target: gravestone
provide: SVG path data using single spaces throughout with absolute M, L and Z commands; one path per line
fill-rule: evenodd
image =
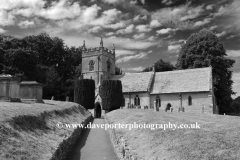
M 22 81 L 20 84 L 20 90 L 19 95 L 21 99 L 21 101 L 29 103 L 44 103 L 42 99 L 43 85 L 39 83 L 38 83 L 35 81 Z
M 0 100 L 4 101 L 13 102 L 21 102 L 19 98 L 19 87 L 20 79 L 17 77 L 5 74 L 1 74 L 0 77 Z

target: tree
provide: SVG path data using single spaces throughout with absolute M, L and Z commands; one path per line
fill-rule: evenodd
M 178 69 L 199 68 L 212 66 L 213 72 L 213 86 L 214 94 L 216 98 L 216 103 L 219 108 L 219 113 L 221 114 L 225 113 L 230 112 L 230 104 L 232 100 L 231 95 L 235 93 L 232 91 L 232 87 L 233 81 L 231 80 L 232 76 L 232 71 L 228 70 L 234 65 L 235 61 L 226 57 L 226 52 L 223 45 L 219 40 L 217 36 L 212 32 L 204 29 L 197 33 L 193 34 L 188 38 L 186 42 L 182 47 L 180 51 L 178 60 L 176 65 Z
M 103 80 L 103 81 L 100 87 L 100 91 L 99 91 L 102 101 L 102 106 L 103 110 L 110 111 L 117 109 L 119 109 L 123 104 L 123 100 L 122 85 L 120 80 Z
M 235 113 L 240 113 L 240 96 L 236 98 L 232 101 L 232 102 L 231 106 L 233 111 L 235 111 Z
M 90 79 L 83 79 L 79 80 L 80 79 L 76 80 L 74 91 L 74 102 L 78 103 L 87 109 L 94 109 L 95 97 L 95 85 L 94 80 Z
M 155 72 L 159 72 L 170 71 L 174 70 L 175 68 L 170 62 L 166 62 L 161 59 L 159 60 L 155 63 L 154 62 L 154 66 Z M 152 66 L 150 67 L 145 68 L 142 72 L 148 72 L 152 71 L 153 67 Z
M 115 75 L 122 75 L 122 71 L 121 68 L 117 67 L 116 65 L 115 68 Z

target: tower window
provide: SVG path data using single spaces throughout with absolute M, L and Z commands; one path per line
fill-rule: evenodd
M 110 72 L 111 66 L 111 62 L 108 58 L 107 65 L 107 71 Z
M 94 61 L 92 59 L 89 63 L 89 71 L 93 71 L 94 69 Z
M 188 105 L 191 106 L 192 104 L 192 98 L 189 94 L 188 99 Z
M 140 99 L 137 94 L 136 97 L 134 99 L 134 105 L 139 106 L 140 104 Z
M 160 100 L 159 96 L 157 96 L 156 101 L 156 107 L 161 107 L 161 98 Z

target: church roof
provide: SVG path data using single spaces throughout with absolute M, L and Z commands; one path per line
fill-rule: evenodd
M 162 72 L 156 72 L 154 77 L 152 90 L 151 94 L 171 93 L 188 92 L 197 92 L 210 91 L 212 85 L 211 84 L 211 69 L 210 67 L 208 68 L 191 69 L 174 71 Z
M 150 91 L 150 87 L 153 76 L 153 72 L 143 72 L 141 73 L 126 73 L 123 75 L 116 75 L 112 78 L 110 79 L 115 80 L 120 80 L 122 82 L 123 92 L 123 93 L 130 92 L 145 92 Z

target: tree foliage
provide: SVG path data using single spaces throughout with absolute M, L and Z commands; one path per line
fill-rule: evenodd
M 220 115 L 227 112 L 232 112 L 230 111 L 231 95 L 235 93 L 232 90 L 232 86 L 233 82 L 231 78 L 232 78 L 232 71 L 228 70 L 234 65 L 235 61 L 226 57 L 226 52 L 223 45 L 215 34 L 210 31 L 204 29 L 199 32 L 191 35 L 186 42 L 182 47 L 180 51 L 178 60 L 176 65 L 178 69 L 199 68 L 212 66 L 213 72 L 214 93 L 216 98 L 217 105 L 219 108 Z
M 175 68 L 170 62 L 166 62 L 161 59 L 159 59 L 155 64 L 154 62 L 154 66 L 155 72 L 159 72 L 170 71 L 174 70 Z M 148 72 L 152 71 L 153 67 L 152 65 L 151 67 L 149 67 L 145 68 L 142 72 Z
M 87 109 L 94 109 L 95 95 L 95 85 L 94 80 L 90 79 L 82 79 L 80 80 L 76 80 L 74 91 L 74 102 L 78 103 Z
M 236 98 L 232 101 L 232 102 L 231 106 L 233 111 L 236 113 L 240 113 L 240 96 Z
M 122 75 L 122 71 L 121 68 L 117 67 L 116 65 L 115 68 L 115 75 Z
M 17 38 L 9 36 L 0 36 L 0 74 L 4 72 L 5 74 L 20 75 L 23 80 L 35 80 L 39 82 L 44 84 L 43 98 L 50 99 L 53 95 L 58 100 L 65 100 L 65 96 L 73 97 L 74 87 L 74 82 L 77 77 L 81 74 L 80 63 L 81 65 L 81 48 L 72 47 L 70 48 L 64 45 L 63 40 L 57 37 L 51 37 L 45 33 L 41 33 L 43 34 L 29 36 L 22 38 Z
M 123 104 L 123 100 L 122 85 L 120 80 L 103 80 L 103 82 L 101 84 L 99 92 L 102 100 L 102 106 L 103 110 L 111 111 L 120 108 Z

